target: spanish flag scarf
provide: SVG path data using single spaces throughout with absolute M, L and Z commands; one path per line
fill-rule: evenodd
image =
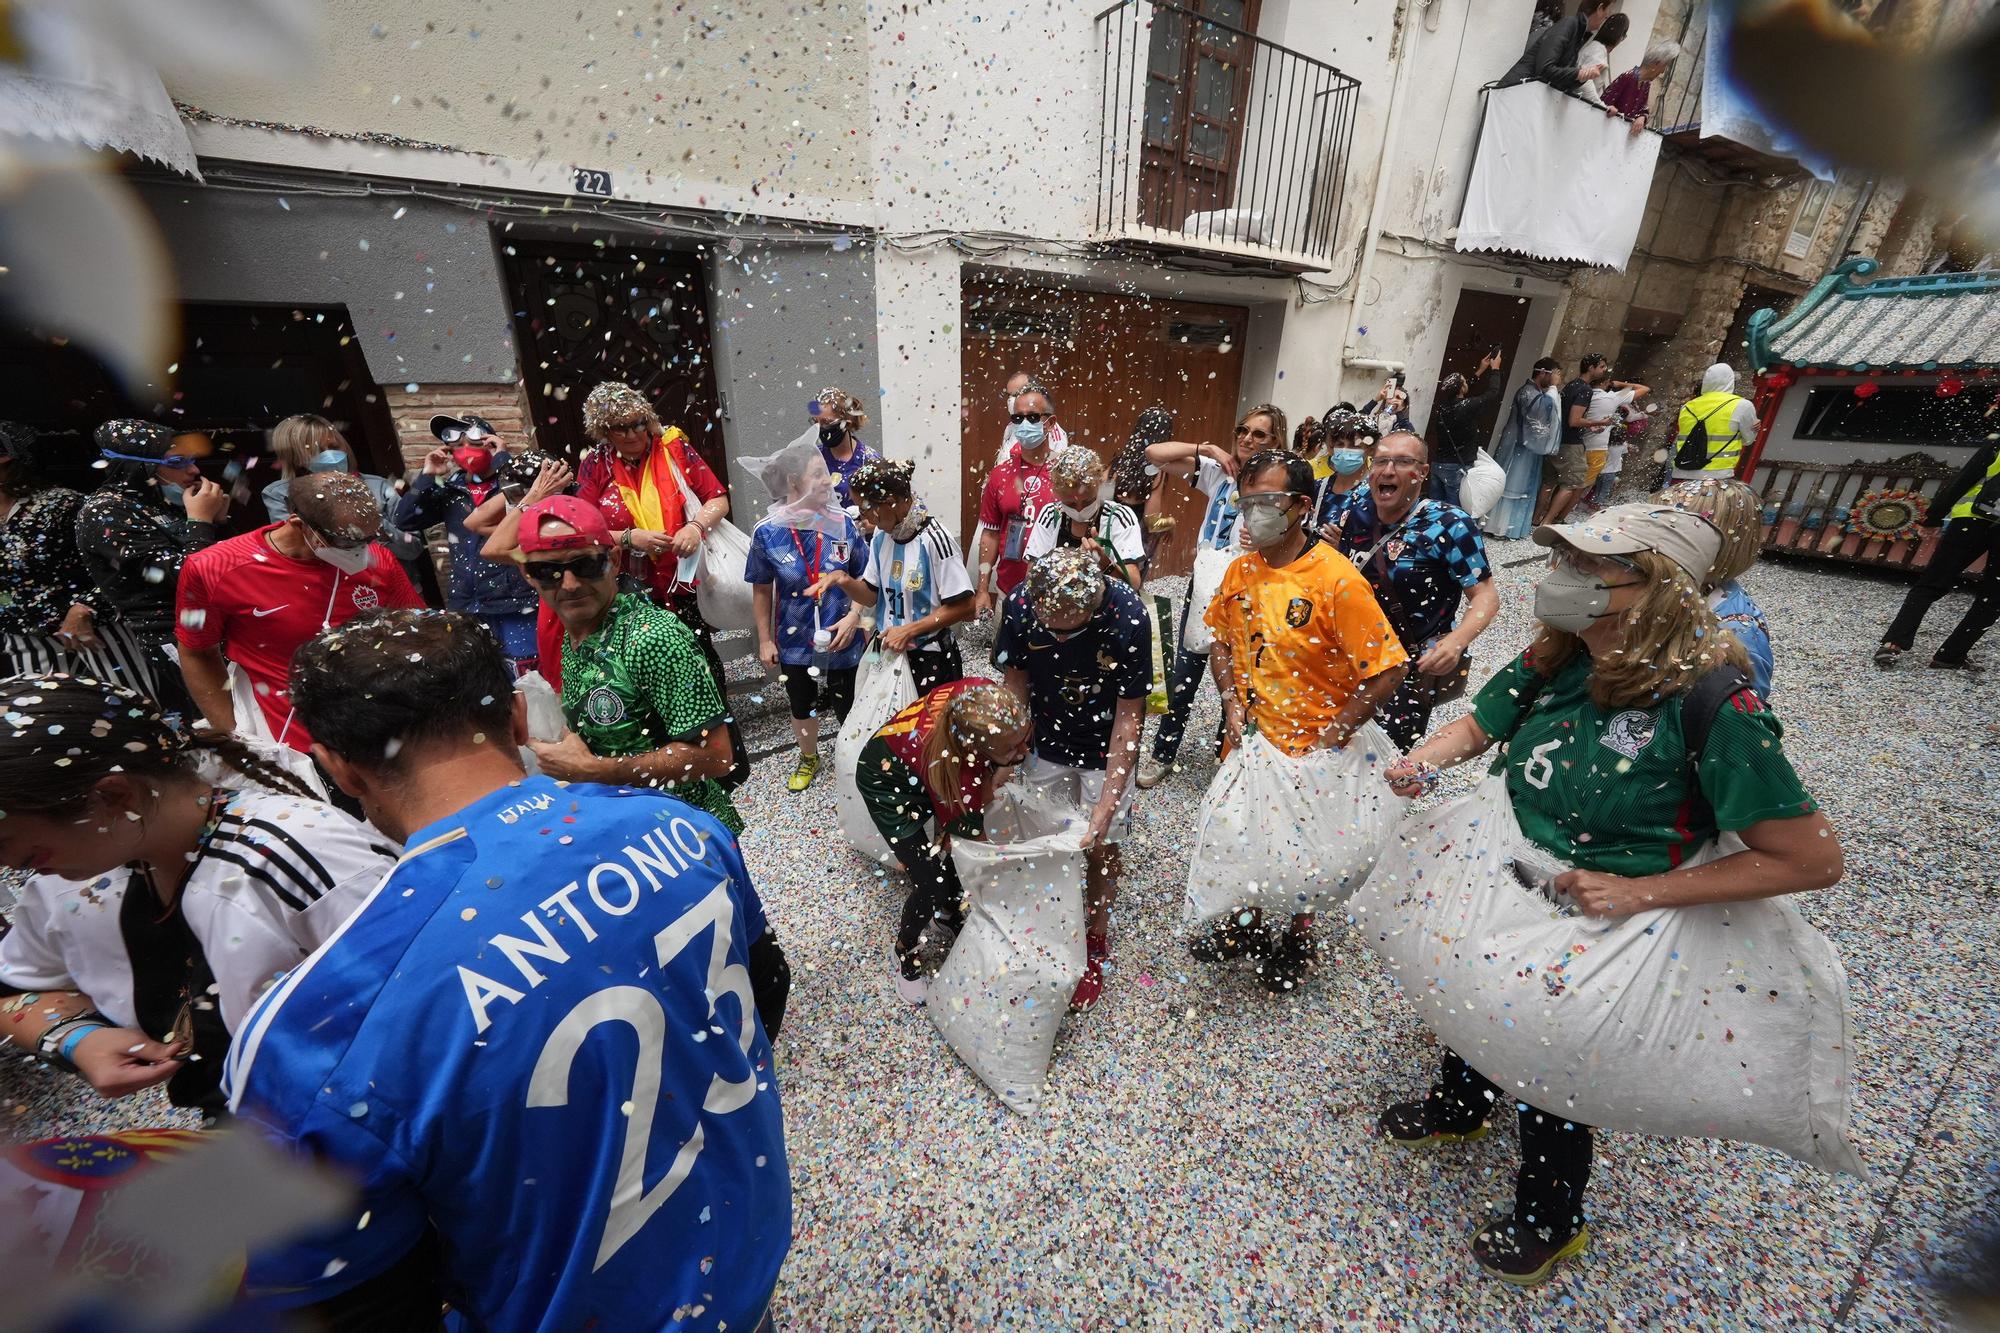
M 633 526 L 642 530 L 675 533 L 683 526 L 682 522 L 667 523 L 665 515 L 670 512 L 685 513 L 689 492 L 673 459 L 673 447 L 686 445 L 686 437 L 678 427 L 667 427 L 636 464 L 627 464 L 614 450 L 610 450 L 612 476 Z

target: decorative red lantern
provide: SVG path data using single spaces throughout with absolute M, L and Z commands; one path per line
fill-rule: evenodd
M 1953 397 L 1964 391 L 1965 385 L 1963 380 L 1955 376 L 1948 376 L 1939 380 L 1935 386 L 1935 394 L 1940 397 Z
M 1852 391 L 1854 397 L 1861 400 L 1865 400 L 1875 395 L 1879 387 L 1876 383 L 1871 381 L 1857 384 Z

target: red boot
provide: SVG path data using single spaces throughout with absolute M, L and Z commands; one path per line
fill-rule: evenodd
M 1074 992 L 1069 1007 L 1070 1015 L 1080 1014 L 1094 1007 L 1101 995 L 1104 983 L 1102 966 L 1108 956 L 1108 938 L 1104 935 L 1086 935 L 1086 969 Z

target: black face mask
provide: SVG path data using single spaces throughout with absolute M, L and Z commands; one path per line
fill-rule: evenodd
M 846 434 L 846 427 L 839 423 L 824 423 L 819 426 L 818 434 L 821 445 L 828 448 L 836 447 L 841 443 Z

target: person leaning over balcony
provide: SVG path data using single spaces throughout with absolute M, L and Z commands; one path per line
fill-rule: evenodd
M 1582 66 L 1599 68 L 1598 74 L 1579 83 L 1576 89 L 1579 96 L 1599 106 L 1605 106 L 1603 97 L 1610 52 L 1618 46 L 1629 33 L 1630 20 L 1624 13 L 1612 13 L 1579 51 L 1579 61 Z
M 1668 72 L 1683 50 L 1679 44 L 1671 40 L 1661 40 L 1648 47 L 1639 66 L 1625 71 L 1615 78 L 1604 91 L 1603 101 L 1607 107 L 1627 117 L 1631 124 L 1631 134 L 1636 136 L 1645 129 L 1651 117 L 1650 108 L 1652 85 Z
M 1955 477 L 1939 489 L 1922 524 L 1945 528 L 1918 584 L 1911 589 L 1873 658 L 1878 667 L 1890 669 L 1911 645 L 1928 609 L 1955 587 L 1961 575 L 1983 554 L 1986 563 L 1975 587 L 1975 598 L 1958 626 L 1934 653 L 1930 667 L 1978 673 L 1982 668 L 1968 660 L 1967 654 L 2000 617 L 2000 436 L 1994 435 L 1999 396 L 1987 406 L 1980 446 Z
M 1566 92 L 1576 91 L 1581 84 L 1603 75 L 1603 63 L 1583 64 L 1579 57 L 1586 40 L 1596 33 L 1610 15 L 1613 0 L 1582 0 L 1576 12 L 1544 29 L 1532 39 L 1517 61 L 1498 80 L 1497 87 L 1507 88 L 1532 80 L 1539 80 Z

